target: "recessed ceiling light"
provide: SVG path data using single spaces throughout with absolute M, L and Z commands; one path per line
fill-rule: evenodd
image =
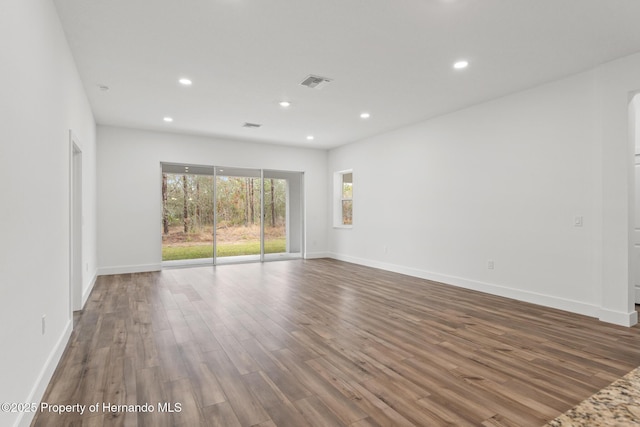
M 464 60 L 460 60 L 460 61 L 455 62 L 453 66 L 455 70 L 456 69 L 463 69 L 467 68 L 469 64 L 468 61 Z
M 190 79 L 186 78 L 180 78 L 179 81 L 180 84 L 186 86 L 190 86 L 192 85 L 192 81 Z
M 314 140 L 314 136 L 313 135 L 309 135 L 305 138 L 310 141 L 313 140 Z
M 286 108 L 292 105 L 291 104 L 289 101 L 283 101 L 279 102 L 280 103 L 278 104 L 282 107 Z
M 169 122 L 167 123 L 173 122 L 173 118 L 171 117 L 165 117 L 162 119 L 166 122 Z
M 364 112 L 360 114 L 360 116 L 362 119 L 366 119 L 370 118 L 370 113 L 366 112 Z

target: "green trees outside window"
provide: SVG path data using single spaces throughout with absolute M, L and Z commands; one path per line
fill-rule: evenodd
M 213 254 L 214 212 L 214 179 L 216 179 L 216 212 L 217 216 L 216 237 L 217 256 L 234 256 L 260 253 L 260 221 L 261 217 L 260 204 L 260 178 L 203 175 L 162 173 L 162 221 L 163 261 L 186 259 L 211 258 Z M 286 251 L 286 201 L 287 181 L 282 179 L 264 179 L 264 187 L 265 253 L 277 253 Z

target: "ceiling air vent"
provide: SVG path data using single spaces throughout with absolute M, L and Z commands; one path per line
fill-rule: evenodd
M 244 128 L 259 128 L 263 125 L 260 124 L 245 122 L 243 125 Z
M 333 80 L 325 77 L 313 75 L 309 75 L 299 84 L 314 89 L 320 89 L 324 86 Z

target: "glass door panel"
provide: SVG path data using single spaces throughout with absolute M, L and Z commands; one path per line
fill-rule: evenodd
M 260 261 L 262 250 L 262 217 L 261 196 L 262 182 L 260 170 L 245 169 L 226 167 L 216 167 L 215 187 L 216 195 L 215 210 L 216 214 L 215 227 L 215 251 L 216 263 Z
M 264 218 L 265 222 L 264 227 L 264 248 L 265 255 L 270 254 L 287 253 L 287 179 L 267 178 L 265 173 L 264 186 L 265 213 Z
M 162 260 L 165 265 L 208 264 L 213 262 L 213 226 L 214 222 L 213 201 L 213 167 L 193 165 L 175 164 L 162 164 Z
M 302 257 L 302 172 L 292 172 L 264 170 L 264 204 L 265 208 L 264 221 L 264 260 L 270 260 Z

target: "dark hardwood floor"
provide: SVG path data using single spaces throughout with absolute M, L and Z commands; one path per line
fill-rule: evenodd
M 291 261 L 170 270 L 164 272 L 100 276 L 43 400 L 50 404 L 100 404 L 98 409 L 80 416 L 76 411 L 59 415 L 42 411 L 34 420 L 32 426 L 355 426 L 541 426 L 640 364 L 640 327 L 621 328 L 586 317 L 333 260 Z M 154 411 L 125 406 L 150 404 Z M 102 404 L 121 405 L 114 410 L 104 408 Z

